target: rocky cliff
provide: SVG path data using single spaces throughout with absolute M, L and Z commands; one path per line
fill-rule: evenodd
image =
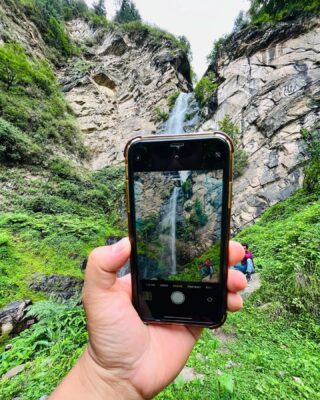
M 72 39 L 80 45 L 86 44 L 87 49 L 82 59 L 72 60 L 66 67 L 61 70 L 61 82 L 67 98 L 76 114 L 82 131 L 85 135 L 85 143 L 89 150 L 91 159 L 90 166 L 94 169 L 99 169 L 108 165 L 117 164 L 123 160 L 123 150 L 126 142 L 132 137 L 142 134 L 149 134 L 155 131 L 157 127 L 157 122 L 155 112 L 156 108 L 168 111 L 167 96 L 177 90 L 186 91 L 191 90 L 189 61 L 185 53 L 172 47 L 172 43 L 168 40 L 156 40 L 146 33 L 139 31 L 124 32 L 119 29 L 106 30 L 102 29 L 94 30 L 82 20 L 76 20 L 69 23 L 68 28 Z
M 234 187 L 233 218 L 233 226 L 236 231 L 253 222 L 268 207 L 290 196 L 302 183 L 302 165 L 305 158 L 304 143 L 300 130 L 314 127 L 320 116 L 320 22 L 317 18 L 287 23 L 281 23 L 276 27 L 269 27 L 262 29 L 251 27 L 231 36 L 220 50 L 214 63 L 209 66 L 209 70 L 215 73 L 220 84 L 208 105 L 211 107 L 211 117 L 202 126 L 203 130 L 216 129 L 220 120 L 227 114 L 231 116 L 234 122 L 240 127 L 242 145 L 249 156 L 249 164 L 243 176 L 235 180 Z

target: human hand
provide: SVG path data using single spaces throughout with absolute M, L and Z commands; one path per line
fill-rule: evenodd
M 168 325 L 145 325 L 141 320 L 131 302 L 131 281 L 130 274 L 122 278 L 117 278 L 116 273 L 124 264 L 130 255 L 130 241 L 126 238 L 112 246 L 96 248 L 89 256 L 83 293 L 83 302 L 86 313 L 89 336 L 89 345 L 68 379 L 56 390 L 51 399 L 55 400 L 62 399 L 66 400 L 75 398 L 80 399 L 150 399 L 159 392 L 175 378 L 184 366 L 191 351 L 203 329 L 195 327 Z M 230 269 L 228 279 L 228 311 L 238 311 L 242 306 L 242 299 L 236 292 L 242 290 L 246 285 L 246 279 L 241 272 Z M 244 253 L 242 246 L 235 242 L 230 242 L 229 258 L 231 266 L 242 260 Z M 75 386 L 81 381 L 82 391 L 76 395 L 71 394 L 76 392 Z

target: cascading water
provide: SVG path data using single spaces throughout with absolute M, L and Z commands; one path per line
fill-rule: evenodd
M 188 110 L 189 102 L 192 93 L 181 93 L 178 97 L 168 120 L 165 127 L 165 133 L 174 134 L 184 133 L 184 123 L 186 114 Z
M 164 211 L 164 216 L 160 224 L 161 230 L 163 232 L 165 240 L 164 246 L 162 254 L 162 258 L 165 263 L 170 263 L 171 267 L 171 274 L 176 274 L 177 270 L 176 255 L 176 246 L 175 242 L 176 238 L 176 226 L 177 206 L 177 202 L 181 188 L 174 185 L 174 188 L 168 203 L 167 204 Z

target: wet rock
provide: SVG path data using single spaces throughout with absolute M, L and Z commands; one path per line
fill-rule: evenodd
M 21 332 L 29 327 L 37 321 L 32 317 L 26 317 L 27 307 L 32 304 L 31 300 L 22 300 L 20 301 L 15 301 L 9 304 L 0 310 L 0 330 L 1 334 L 17 334 Z
M 34 290 L 44 292 L 62 299 L 67 300 L 76 295 L 80 293 L 83 284 L 83 280 L 79 278 L 70 276 L 56 275 L 43 275 L 39 274 L 34 276 L 33 281 L 29 283 L 29 287 Z

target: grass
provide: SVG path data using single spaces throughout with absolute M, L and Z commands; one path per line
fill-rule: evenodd
M 307 334 L 297 329 L 294 322 L 290 323 L 290 315 L 278 315 L 273 313 L 272 309 L 266 310 L 257 308 L 254 299 L 250 299 L 242 312 L 229 316 L 223 330 L 230 339 L 226 342 L 222 342 L 209 331 L 204 332 L 200 340 L 194 349 L 186 365 L 205 376 L 199 379 L 186 383 L 180 377 L 156 399 L 197 399 L 206 400 L 223 399 L 252 400 L 261 399 L 265 400 L 317 399 L 320 388 L 319 379 L 319 369 L 320 365 L 317 353 L 320 349 L 317 343 L 309 339 Z
M 180 377 L 159 395 L 157 399 L 191 399 L 198 400 L 231 399 L 238 400 L 255 399 L 268 400 L 317 399 L 320 388 L 319 372 L 320 364 L 318 356 L 320 332 L 316 305 L 310 308 L 319 292 L 319 286 L 297 290 L 288 284 L 296 272 L 290 263 L 292 253 L 296 261 L 295 266 L 312 278 L 310 263 L 314 261 L 315 280 L 318 276 L 319 258 L 312 253 L 318 250 L 316 231 L 319 227 L 319 200 L 317 194 L 307 195 L 303 190 L 289 199 L 269 209 L 256 224 L 242 231 L 236 239 L 248 242 L 254 253 L 256 265 L 262 281 L 262 287 L 251 296 L 240 313 L 230 314 L 222 330 L 229 340 L 222 342 L 208 330 L 204 332 L 186 364 L 204 376 L 186 383 Z M 34 312 L 40 317 L 40 322 L 14 339 L 12 350 L 3 354 L 0 375 L 16 365 L 26 363 L 26 370 L 9 381 L 0 381 L 1 398 L 8 400 L 18 396 L 25 400 L 30 400 L 51 392 L 80 355 L 87 338 L 82 308 L 76 305 L 39 302 L 34 307 Z M 6 230 L 6 237 L 0 241 L 2 251 L 7 248 L 7 252 L 14 250 L 11 257 L 23 250 L 25 254 L 19 259 L 22 266 L 27 256 L 35 260 L 34 255 L 47 261 L 47 268 L 58 269 L 62 259 L 66 266 L 64 272 L 78 273 L 78 260 L 67 258 L 70 251 L 82 256 L 94 245 L 103 240 L 107 228 L 106 224 L 97 225 L 94 218 L 66 220 L 65 215 L 25 216 L 8 215 L 5 219 L 1 219 L 1 227 Z M 297 240 L 292 240 L 294 226 Z M 14 248 L 9 248 L 12 239 Z M 305 262 L 298 258 L 300 253 Z

